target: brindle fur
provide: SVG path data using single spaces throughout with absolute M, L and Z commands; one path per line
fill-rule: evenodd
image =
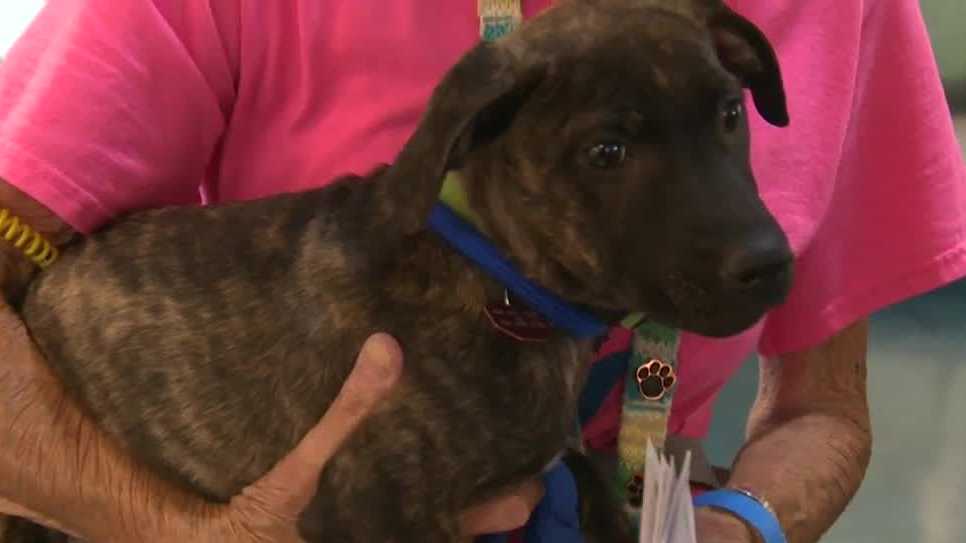
M 640 309 L 669 324 L 717 336 L 746 328 L 781 297 L 772 293 L 738 294 L 719 287 L 715 273 L 724 252 L 756 232 L 781 233 L 759 199 L 748 163 L 747 125 L 730 139 L 719 136 L 717 106 L 723 97 L 750 85 L 761 114 L 777 125 L 787 120 L 780 78 L 771 48 L 752 26 L 715 2 L 649 2 L 638 0 L 565 0 L 503 41 L 474 48 L 448 73 L 435 92 L 423 120 L 394 163 L 363 177 L 347 177 L 322 189 L 212 207 L 167 208 L 134 213 L 67 247 L 58 263 L 35 279 L 20 304 L 21 314 L 45 358 L 97 423 L 147 465 L 212 500 L 225 501 L 269 470 L 317 422 L 337 393 L 367 335 L 384 330 L 399 339 L 406 354 L 404 379 L 329 463 L 299 526 L 307 542 L 458 542 L 457 513 L 539 473 L 566 445 L 591 347 L 557 332 L 545 343 L 518 343 L 492 330 L 481 309 L 501 296 L 503 290 L 425 228 L 445 170 L 460 168 L 486 233 L 535 281 L 606 317 Z M 629 141 L 629 158 L 619 170 L 596 170 L 582 162 L 584 147 L 614 137 Z M 616 519 L 594 508 L 591 521 L 613 542 Z M 590 472 L 579 468 L 581 484 L 594 487 Z

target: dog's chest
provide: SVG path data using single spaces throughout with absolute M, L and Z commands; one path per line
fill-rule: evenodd
M 469 343 L 472 347 L 452 353 L 447 357 L 456 368 L 450 367 L 453 378 L 462 381 L 466 391 L 475 390 L 485 405 L 488 401 L 513 419 L 497 423 L 545 426 L 572 425 L 577 398 L 592 357 L 590 345 L 575 341 L 556 332 L 548 339 L 541 341 L 522 341 L 514 338 L 482 319 L 480 323 L 467 333 L 475 335 L 476 340 Z M 441 342 L 431 347 L 439 350 Z

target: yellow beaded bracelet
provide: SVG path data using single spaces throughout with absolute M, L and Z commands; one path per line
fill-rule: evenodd
M 8 209 L 0 208 L 0 237 L 8 242 L 21 251 L 31 261 L 42 269 L 48 268 L 58 257 L 59 252 L 45 237 L 28 226 L 18 217 L 12 214 Z

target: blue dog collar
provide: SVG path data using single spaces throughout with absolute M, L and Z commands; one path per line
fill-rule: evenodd
M 704 493 L 694 499 L 694 507 L 708 507 L 721 509 L 733 514 L 745 522 L 756 531 L 765 543 L 788 543 L 776 515 L 758 499 L 743 491 L 731 489 L 722 489 Z
M 590 314 L 575 307 L 525 278 L 478 230 L 444 203 L 437 203 L 430 214 L 429 227 L 443 238 L 459 252 L 474 262 L 486 273 L 501 284 L 533 310 L 540 314 L 555 327 L 562 329 L 572 336 L 579 339 L 593 339 L 606 335 L 609 328 L 607 324 Z

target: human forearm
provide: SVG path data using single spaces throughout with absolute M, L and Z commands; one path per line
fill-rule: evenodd
M 34 349 L 22 324 L 5 306 L 0 305 L 0 432 L 4 438 L 0 447 L 0 497 L 50 520 L 52 524 L 98 541 L 110 541 L 117 537 L 134 540 L 144 525 L 158 519 L 158 513 L 181 502 L 179 494 L 134 465 L 128 457 L 108 440 L 70 399 Z M 6 208 L 32 229 L 59 245 L 73 235 L 71 229 L 45 208 L 0 179 L 0 208 Z M 8 293 L 25 283 L 34 270 L 32 264 L 11 244 L 0 240 L 0 286 Z M 152 496 L 164 496 L 168 503 L 161 502 Z
M 871 438 L 868 430 L 847 419 L 831 414 L 812 413 L 798 415 L 777 425 L 773 425 L 747 444 L 736 460 L 727 486 L 734 488 L 742 488 L 766 499 L 776 512 L 789 542 L 800 543 L 814 542 L 831 527 L 859 488 L 869 461 Z M 735 529 L 746 530 L 743 525 Z M 723 522 L 734 522 L 729 518 Z
M 789 542 L 810 543 L 818 540 L 832 525 L 858 490 L 869 462 L 871 451 L 871 432 L 865 385 L 865 359 L 866 323 L 859 323 L 843 332 L 821 347 L 808 352 L 787 356 L 779 360 L 763 360 L 759 397 L 749 417 L 747 442 L 736 458 L 727 486 L 745 489 L 766 500 L 776 511 Z M 751 532 L 732 516 L 703 509 L 700 513 L 706 526 L 716 525 L 719 533 L 728 534 L 719 541 L 753 541 Z M 714 537 L 707 537 L 701 543 L 717 541 Z

